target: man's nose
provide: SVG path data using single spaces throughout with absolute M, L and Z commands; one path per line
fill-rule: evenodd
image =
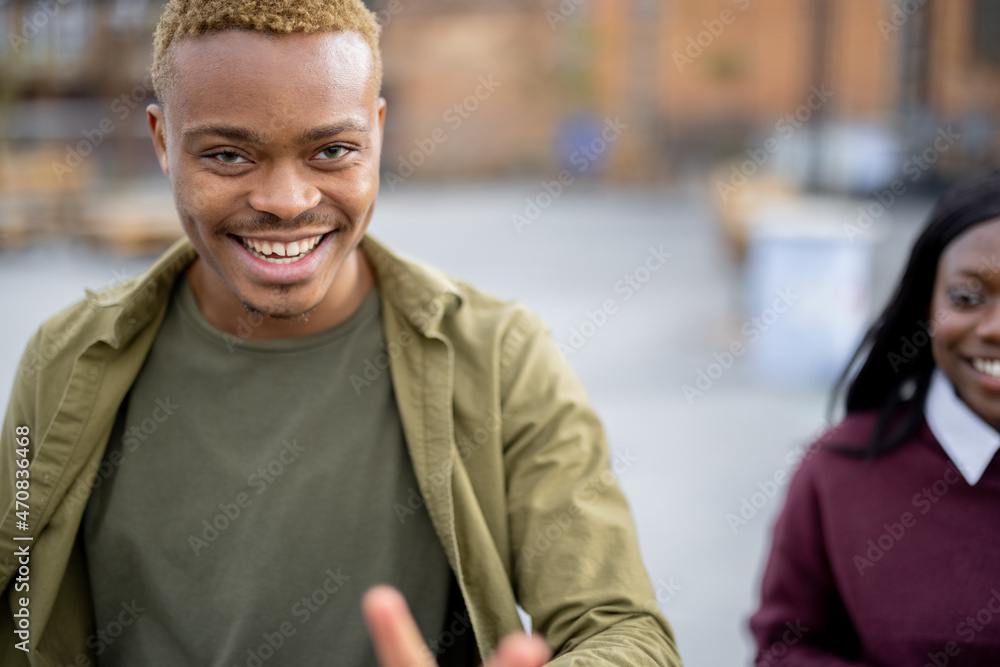
M 321 192 L 310 180 L 305 168 L 299 165 L 286 163 L 269 166 L 264 172 L 260 181 L 251 193 L 249 203 L 256 210 L 271 213 L 283 220 L 291 220 L 300 214 L 317 206 L 321 199 Z

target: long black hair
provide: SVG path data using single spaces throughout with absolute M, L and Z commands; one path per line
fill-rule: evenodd
M 832 404 L 837 403 L 841 394 L 845 395 L 846 414 L 869 410 L 878 410 L 878 416 L 864 453 L 872 458 L 888 452 L 902 445 L 922 423 L 924 404 L 934 367 L 930 341 L 936 319 L 929 313 L 939 260 L 945 248 L 957 237 L 975 225 L 1000 218 L 1000 168 L 959 183 L 944 194 L 935 206 L 925 227 L 914 245 L 903 275 L 888 304 L 866 334 L 834 388 Z

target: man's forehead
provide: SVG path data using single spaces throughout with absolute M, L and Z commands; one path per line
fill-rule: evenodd
M 168 96 L 170 106 L 178 111 L 167 123 L 185 134 L 209 126 L 230 126 L 255 129 L 266 134 L 293 132 L 297 134 L 323 126 L 354 123 L 371 125 L 371 115 L 377 111 L 378 97 L 372 73 L 372 52 L 361 36 L 350 32 L 273 35 L 243 31 L 228 31 L 186 38 L 175 45 L 172 82 Z
M 177 41 L 171 49 L 172 68 L 175 82 L 191 83 L 210 78 L 223 78 L 237 76 L 264 79 L 269 76 L 292 77 L 300 81 L 313 79 L 325 85 L 363 86 L 371 82 L 374 72 L 374 58 L 370 47 L 359 33 L 350 31 L 280 34 L 233 29 L 185 37 Z

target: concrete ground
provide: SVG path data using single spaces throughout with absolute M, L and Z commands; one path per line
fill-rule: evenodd
M 592 187 L 577 182 L 519 230 L 511 215 L 525 215 L 526 200 L 543 192 L 541 184 L 412 187 L 383 193 L 371 230 L 394 249 L 419 258 L 499 296 L 526 302 L 549 324 L 555 340 L 563 344 L 605 424 L 612 448 L 633 462 L 618 476 L 635 514 L 645 562 L 688 667 L 714 667 L 751 664 L 754 651 L 747 633 L 747 619 L 754 607 L 770 531 L 785 490 L 768 484 L 778 472 L 792 473 L 786 454 L 808 443 L 822 426 L 828 387 L 824 381 L 785 387 L 761 381 L 747 357 L 740 357 L 701 395 L 689 400 L 682 389 L 740 336 L 740 324 L 747 320 L 744 278 L 730 257 L 702 188 L 692 184 L 656 190 Z M 124 259 L 98 251 L 56 244 L 19 250 L 0 250 L 0 305 L 6 322 L 0 331 L 0 403 L 6 405 L 17 359 L 29 335 L 45 317 L 82 296 L 83 286 L 96 289 L 141 271 L 153 258 Z M 927 201 L 904 201 L 880 221 L 885 238 L 876 248 L 873 297 L 880 304 L 897 274 L 910 242 L 927 210 Z M 774 497 L 756 496 L 756 514 L 735 527 L 727 515 L 738 515 L 743 500 L 770 489 Z M 655 253 L 671 255 L 647 274 L 640 270 Z M 606 318 L 594 313 L 613 300 Z M 638 289 L 626 288 L 625 275 L 631 275 Z

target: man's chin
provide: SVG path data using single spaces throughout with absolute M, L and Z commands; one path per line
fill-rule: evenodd
M 307 321 L 312 314 L 318 308 L 319 304 L 304 309 L 274 308 L 262 305 L 255 305 L 243 300 L 243 306 L 246 312 L 250 315 L 280 321 L 293 322 L 302 322 Z

